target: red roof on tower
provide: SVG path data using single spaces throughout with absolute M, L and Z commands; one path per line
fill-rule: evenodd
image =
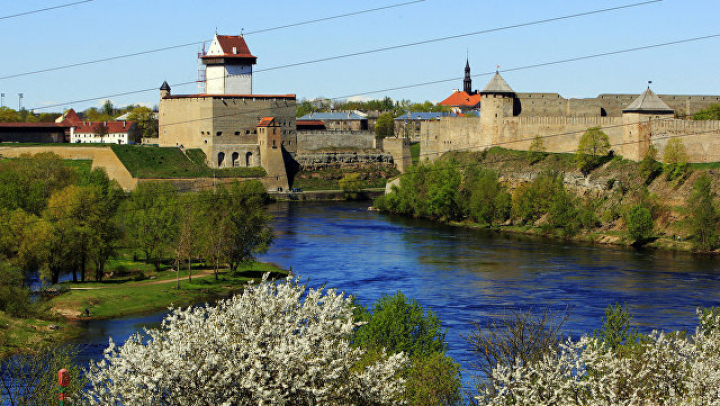
M 471 108 L 476 106 L 480 103 L 481 99 L 481 95 L 479 94 L 470 95 L 464 91 L 457 91 L 447 98 L 438 104 L 443 106 L 460 107 L 467 107 Z
M 204 55 L 202 59 L 223 58 L 253 59 L 253 63 L 258 58 L 251 54 L 243 36 L 230 36 L 218 35 L 216 36 L 222 50 L 223 54 L 219 55 Z
M 262 118 L 257 126 L 258 127 L 267 127 L 271 125 L 273 123 L 274 117 L 266 117 Z

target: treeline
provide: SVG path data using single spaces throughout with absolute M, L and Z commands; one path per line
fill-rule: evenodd
M 38 270 L 43 280 L 55 284 L 64 273 L 71 273 L 73 281 L 104 280 L 106 263 L 122 249 L 142 254 L 143 260 L 159 269 L 161 263 L 171 261 L 177 270 L 182 265 L 201 260 L 212 265 L 216 276 L 221 268 L 228 266 L 234 270 L 240 263 L 253 260 L 255 254 L 267 249 L 273 237 L 270 225 L 271 217 L 265 213 L 264 205 L 268 198 L 263 186 L 255 181 L 219 186 L 216 190 L 182 194 L 168 183 L 154 182 L 141 183 L 128 195 L 99 168 L 85 173 L 67 165 L 55 154 L 44 153 L 32 156 L 24 155 L 16 159 L 0 161 L 0 310 L 15 316 L 23 316 L 33 312 L 26 283 Z
M 386 212 L 445 221 L 468 222 L 491 228 L 509 227 L 536 228 L 544 233 L 567 237 L 594 232 L 606 224 L 618 222 L 633 245 L 642 245 L 657 239 L 659 230 L 655 228 L 656 221 L 671 209 L 659 204 L 657 196 L 649 192 L 646 184 L 625 185 L 615 189 L 609 197 L 579 197 L 565 186 L 562 173 L 550 171 L 541 172 L 533 180 L 521 184 L 511 191 L 498 177 L 497 173 L 476 163 L 461 163 L 451 160 L 440 160 L 433 163 L 424 162 L 411 168 L 400 179 L 400 185 L 393 188 L 393 192 L 375 200 L 375 207 Z M 717 199 L 712 190 L 710 175 L 702 173 L 693 180 L 692 192 L 687 196 L 685 207 L 690 239 L 696 251 L 712 251 L 720 246 L 718 231 L 720 224 Z M 680 183 L 688 179 L 690 174 L 687 164 L 678 163 L 660 164 L 649 154 L 647 158 L 635 166 L 639 178 L 645 179 L 647 184 L 664 172 L 666 181 Z M 532 159 L 532 151 L 528 155 Z
M 437 105 L 430 101 L 420 102 L 413 102 L 405 99 L 396 101 L 388 97 L 384 98 L 364 101 L 356 100 L 341 100 L 321 99 L 311 100 L 303 99 L 298 102 L 297 107 L 297 117 L 316 112 L 327 112 L 334 110 L 351 111 L 349 110 L 369 111 L 392 112 L 394 117 L 399 116 L 407 112 L 449 112 L 450 108 Z

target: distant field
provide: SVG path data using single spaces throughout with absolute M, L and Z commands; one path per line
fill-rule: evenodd
M 262 177 L 268 175 L 262 167 L 219 169 L 215 170 L 210 168 L 205 164 L 206 158 L 204 152 L 198 149 L 187 150 L 187 155 L 178 148 L 128 145 L 113 145 L 112 149 L 134 178 L 151 179 L 194 178 L 205 177 L 232 178 L 247 178 Z

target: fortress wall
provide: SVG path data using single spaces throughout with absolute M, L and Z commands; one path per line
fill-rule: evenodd
M 670 139 L 675 138 L 679 139 L 685 147 L 688 157 L 688 162 L 720 162 L 720 121 L 664 120 L 652 120 L 651 127 L 652 134 L 650 138 L 651 143 L 658 149 L 659 155 L 659 159 L 662 159 L 665 147 Z
M 622 115 L 622 110 L 632 103 L 640 94 L 600 94 L 596 98 L 566 99 L 557 93 L 517 93 L 517 99 L 519 106 L 514 113 L 519 116 L 564 116 L 568 117 L 607 116 L 618 117 Z M 659 97 L 673 109 L 679 117 L 690 115 L 707 108 L 713 103 L 720 103 L 720 96 L 706 95 L 659 95 Z
M 220 152 L 224 153 L 224 158 L 222 166 L 226 168 L 237 167 L 257 167 L 261 165 L 260 147 L 256 142 L 252 144 L 244 145 L 237 144 L 217 145 L 213 145 L 213 150 L 211 155 L 207 156 L 215 161 L 210 163 L 212 167 L 217 167 L 218 163 L 218 155 Z M 236 159 L 233 161 L 233 155 L 237 153 Z
M 324 148 L 347 148 L 370 149 L 374 149 L 375 139 L 374 133 L 370 132 L 352 132 L 316 131 L 301 131 L 297 133 L 297 149 L 298 153 L 313 151 Z
M 209 133 L 212 131 L 212 119 L 213 113 L 211 99 L 205 98 L 185 98 L 179 99 L 165 98 L 160 100 L 159 115 L 159 133 L 158 144 L 161 146 L 167 146 L 178 147 L 182 145 L 186 148 L 193 148 L 202 147 L 205 138 L 201 135 L 201 131 Z
M 535 137 L 540 136 L 546 151 L 558 153 L 572 153 L 576 151 L 580 139 L 587 129 L 593 127 L 601 127 L 609 137 L 611 145 L 621 144 L 623 137 L 622 119 L 618 117 L 512 117 L 504 120 L 504 130 L 500 141 L 501 147 L 519 150 L 528 150 Z
M 420 161 L 427 159 L 432 161 L 438 158 L 445 152 L 462 148 L 468 149 L 472 146 L 486 145 L 492 141 L 477 138 L 480 133 L 480 118 L 474 117 L 443 117 L 438 121 L 421 122 L 421 152 Z
M 227 144 L 236 142 L 242 144 L 257 143 L 256 127 L 262 117 L 275 117 L 275 121 L 279 123 L 281 127 L 282 144 L 288 152 L 295 153 L 297 148 L 296 121 L 296 101 L 291 99 L 256 99 L 250 98 L 229 97 L 212 99 L 214 121 L 210 134 L 214 139 L 207 142 Z M 222 135 L 217 137 L 219 131 Z M 240 137 L 235 139 L 228 137 Z

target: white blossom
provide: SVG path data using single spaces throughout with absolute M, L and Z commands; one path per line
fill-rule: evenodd
M 359 368 L 358 363 L 364 355 L 364 350 L 352 347 L 350 341 L 353 330 L 360 324 L 352 318 L 353 309 L 350 298 L 334 290 L 310 289 L 291 278 L 278 283 L 268 282 L 265 277 L 259 285 L 251 285 L 241 294 L 212 306 L 172 310 L 159 328 L 135 335 L 119 348 L 111 341 L 103 360 L 92 364 L 87 374 L 90 384 L 83 400 L 92 405 L 341 405 L 400 405 L 405 383 L 398 375 L 407 365 L 407 357 L 402 354 L 381 357 L 379 361 L 364 368 Z
M 654 331 L 636 348 L 625 353 L 610 350 L 596 339 L 586 336 L 575 342 L 569 340 L 556 351 L 537 362 L 525 365 L 519 363 L 513 366 L 497 365 L 493 372 L 495 390 L 476 396 L 479 403 L 485 405 L 525 405 L 542 406 L 547 405 L 628 406 L 661 405 L 675 406 L 720 405 L 720 312 L 704 314 L 698 310 L 700 324 L 694 334 L 665 334 Z

